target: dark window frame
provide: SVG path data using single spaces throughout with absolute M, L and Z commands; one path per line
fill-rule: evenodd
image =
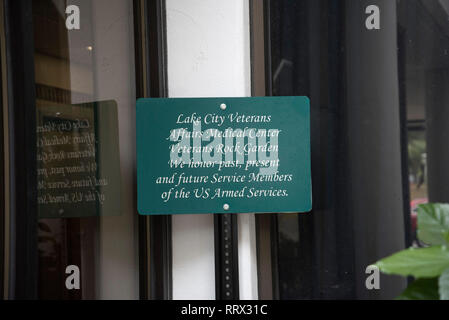
M 36 139 L 36 116 L 34 70 L 34 48 L 32 12 L 32 0 L 26 0 L 22 1 L 4 0 L 5 18 L 6 58 L 8 97 L 10 172 L 10 225 L 11 239 L 10 248 L 9 299 L 37 299 L 37 294 L 37 214 Z
M 135 61 L 136 69 L 136 98 L 149 97 L 155 98 L 168 97 L 166 54 L 167 56 L 166 37 L 165 0 L 155 0 L 151 1 L 139 0 L 134 0 L 135 44 L 136 57 Z M 168 300 L 172 299 L 172 237 L 171 216 L 154 216 L 148 217 L 139 215 L 139 285 L 140 299 Z M 134 194 L 138 195 L 136 188 Z
M 4 162 L 6 156 L 5 151 L 5 147 L 4 143 L 5 139 L 4 135 L 5 131 L 4 124 L 4 109 L 5 107 L 3 97 L 3 75 L 5 71 L 4 67 L 2 62 L 0 65 L 0 89 L 0 137 L 0 177 L 2 177 L 0 183 L 0 211 L 2 214 L 0 218 L 0 301 L 4 295 L 5 267 L 6 260 L 5 253 L 5 227 L 6 223 L 5 184 L 5 160 Z M 0 24 L 1 22 L 0 30 L 3 34 L 4 26 L 4 16 L 2 15 L 0 18 Z M 4 53 L 3 47 L 0 43 L 0 61 Z M 3 2 L 4 1 L 0 1 L 0 14 L 3 14 Z M 4 37 L 2 33 L 0 37 Z

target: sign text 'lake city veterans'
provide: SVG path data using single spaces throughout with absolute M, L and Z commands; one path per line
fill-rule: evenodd
M 310 125 L 310 106 L 308 97 L 258 97 L 254 98 L 185 98 L 163 99 L 139 99 L 137 103 L 137 154 L 138 210 L 141 215 L 164 214 L 231 213 L 307 212 L 311 210 Z

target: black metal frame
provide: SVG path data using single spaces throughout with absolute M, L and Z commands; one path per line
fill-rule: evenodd
M 2 91 L 4 83 L 0 83 L 0 148 L 0 203 L 0 212 L 3 213 L 0 217 L 0 299 L 1 301 L 4 293 L 5 265 L 5 218 L 6 214 L 5 197 L 5 166 L 4 159 L 5 155 L 4 138 L 4 127 L 3 123 L 4 119 L 3 111 L 4 113 L 3 96 L 3 89 Z M 2 76 L 4 71 L 2 66 L 0 63 L 0 76 Z M 4 17 L 0 17 L 0 23 L 4 23 Z M 0 59 L 1 61 L 1 56 L 4 52 L 0 52 Z M 3 6 L 3 2 L 0 1 L 0 6 Z M 1 13 L 4 10 L 0 10 Z
M 11 231 L 10 288 L 9 297 L 15 299 L 37 299 L 37 199 L 36 176 L 36 118 L 34 72 L 34 48 L 32 10 L 32 0 L 5 0 L 5 27 L 7 60 L 8 102 L 10 146 L 10 192 L 11 214 Z
M 405 246 L 410 247 L 413 241 L 411 233 L 411 220 L 410 211 L 411 213 L 410 198 L 409 170 L 408 137 L 407 108 L 406 85 L 406 67 L 405 58 L 406 54 L 403 49 L 405 40 L 405 31 L 402 27 L 398 27 L 398 33 L 397 37 L 398 41 L 398 57 L 399 95 L 400 129 L 401 149 L 402 184 L 405 235 Z
M 237 216 L 234 214 L 216 214 L 214 217 L 214 230 L 215 258 L 215 276 L 216 300 L 238 300 L 239 298 L 238 246 L 238 231 Z
M 265 56 L 265 96 L 273 96 L 272 71 L 271 25 L 271 0 L 264 0 L 264 34 Z M 279 270 L 278 249 L 279 245 L 278 238 L 278 215 L 274 213 L 270 215 L 270 226 L 271 256 L 272 287 L 272 296 L 273 300 L 280 300 L 279 279 Z M 255 218 L 259 220 L 259 217 Z
M 167 85 L 166 54 L 166 39 L 165 0 L 134 0 L 136 67 L 137 98 L 144 97 L 167 97 L 168 93 Z M 139 216 L 139 280 L 140 299 L 148 299 L 167 300 L 172 299 L 172 251 L 171 216 L 155 216 L 149 217 Z

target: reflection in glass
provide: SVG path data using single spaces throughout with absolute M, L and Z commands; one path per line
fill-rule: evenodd
M 72 105 L 40 106 L 38 112 L 37 128 L 38 196 L 38 213 L 40 218 L 62 218 L 120 214 L 120 165 L 119 161 L 117 107 L 115 101 L 107 101 L 88 104 Z
M 449 83 L 449 35 L 447 31 L 449 26 L 449 0 L 433 1 L 411 0 L 409 1 L 398 1 L 398 23 L 400 47 L 403 58 L 404 80 L 403 87 L 405 94 L 407 112 L 408 146 L 411 222 L 413 245 L 417 246 L 422 245 L 416 237 L 417 222 L 416 213 L 418 205 L 429 201 L 436 202 L 449 202 L 449 191 L 447 180 L 449 173 L 448 162 L 449 158 L 448 137 L 449 111 L 447 97 L 447 87 Z
M 311 100 L 311 124 L 313 195 L 313 212 L 309 215 L 278 215 L 278 263 L 280 299 L 371 298 L 392 298 L 399 293 L 403 284 L 393 278 L 381 279 L 382 289 L 376 292 L 366 290 L 363 283 L 367 265 L 408 245 L 422 245 L 416 237 L 416 209 L 419 204 L 427 202 L 449 202 L 449 107 L 449 0 L 382 1 L 381 29 L 373 32 L 365 29 L 364 1 L 272 1 L 270 6 L 272 95 L 308 95 Z
M 133 193 L 134 139 L 133 133 L 135 93 L 132 2 L 125 0 L 78 0 L 69 2 L 80 7 L 80 30 L 67 30 L 65 25 L 67 0 L 33 0 L 37 121 L 38 170 L 39 252 L 39 299 L 133 299 L 138 297 L 137 249 L 135 231 L 135 206 Z M 78 265 L 81 275 L 81 290 L 67 290 L 65 283 L 67 275 L 65 271 L 68 265 Z

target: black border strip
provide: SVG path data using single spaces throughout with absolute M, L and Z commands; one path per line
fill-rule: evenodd
M 265 87 L 266 96 L 273 96 L 272 71 L 272 59 L 271 36 L 271 7 L 272 3 L 271 0 L 264 0 L 264 17 L 265 51 L 265 66 L 266 88 Z M 279 270 L 278 249 L 279 245 L 278 240 L 278 214 L 271 214 L 271 228 L 270 232 L 271 244 L 271 260 L 272 278 L 273 300 L 280 300 L 279 277 Z
M 10 299 L 37 299 L 37 274 L 38 270 L 37 255 L 37 204 L 36 175 L 36 118 L 34 68 L 34 44 L 33 31 L 32 0 L 5 0 L 5 28 L 8 78 L 8 93 L 10 148 L 10 165 L 11 179 L 10 183 L 11 197 L 11 234 Z
M 166 54 L 166 19 L 165 0 L 134 0 L 135 37 L 136 47 L 136 97 L 168 97 Z M 149 217 L 139 216 L 139 283 L 140 299 L 172 300 L 172 229 L 171 216 L 153 216 Z
M 0 156 L 0 212 L 3 213 L 0 217 L 0 300 L 4 299 L 4 291 L 5 269 L 5 221 L 6 217 L 5 192 L 5 164 L 4 129 L 4 114 L 3 114 L 5 106 L 3 104 L 3 87 L 7 84 L 1 83 L 0 88 Z M 0 78 L 5 71 L 2 64 L 0 64 Z M 0 18 L 0 23 L 4 23 L 4 18 L 2 15 Z M 2 56 L 4 52 L 0 50 L 0 61 Z M 3 2 L 0 0 L 0 6 L 3 6 Z M 0 9 L 0 12 L 3 12 L 3 9 Z M 0 30 L 2 30 L 1 26 Z M 0 81 L 2 81 L 1 77 Z
M 145 35 L 145 30 L 144 28 L 145 22 L 141 13 L 142 11 L 142 1 L 138 0 L 134 0 L 133 5 L 134 29 L 135 57 L 136 93 L 137 98 L 146 96 L 146 87 L 145 82 L 146 74 L 150 72 L 146 67 L 144 58 L 146 50 L 145 50 L 144 46 L 146 42 L 144 37 Z M 138 220 L 139 269 L 139 298 L 144 300 L 149 298 L 150 293 L 149 271 L 149 265 L 148 261 L 149 249 L 147 237 L 148 231 L 147 218 L 139 215 Z M 137 195 L 137 187 L 135 184 L 134 189 L 134 194 Z
M 406 68 L 405 37 L 406 31 L 399 25 L 397 30 L 398 48 L 398 61 L 399 103 L 400 129 L 401 155 L 402 183 L 403 203 L 405 234 L 405 247 L 407 248 L 411 246 L 413 241 L 413 237 L 411 233 L 411 218 L 410 214 L 411 210 L 410 199 L 409 165 L 408 140 L 407 106 L 406 85 Z M 401 13 L 397 12 L 398 16 Z

